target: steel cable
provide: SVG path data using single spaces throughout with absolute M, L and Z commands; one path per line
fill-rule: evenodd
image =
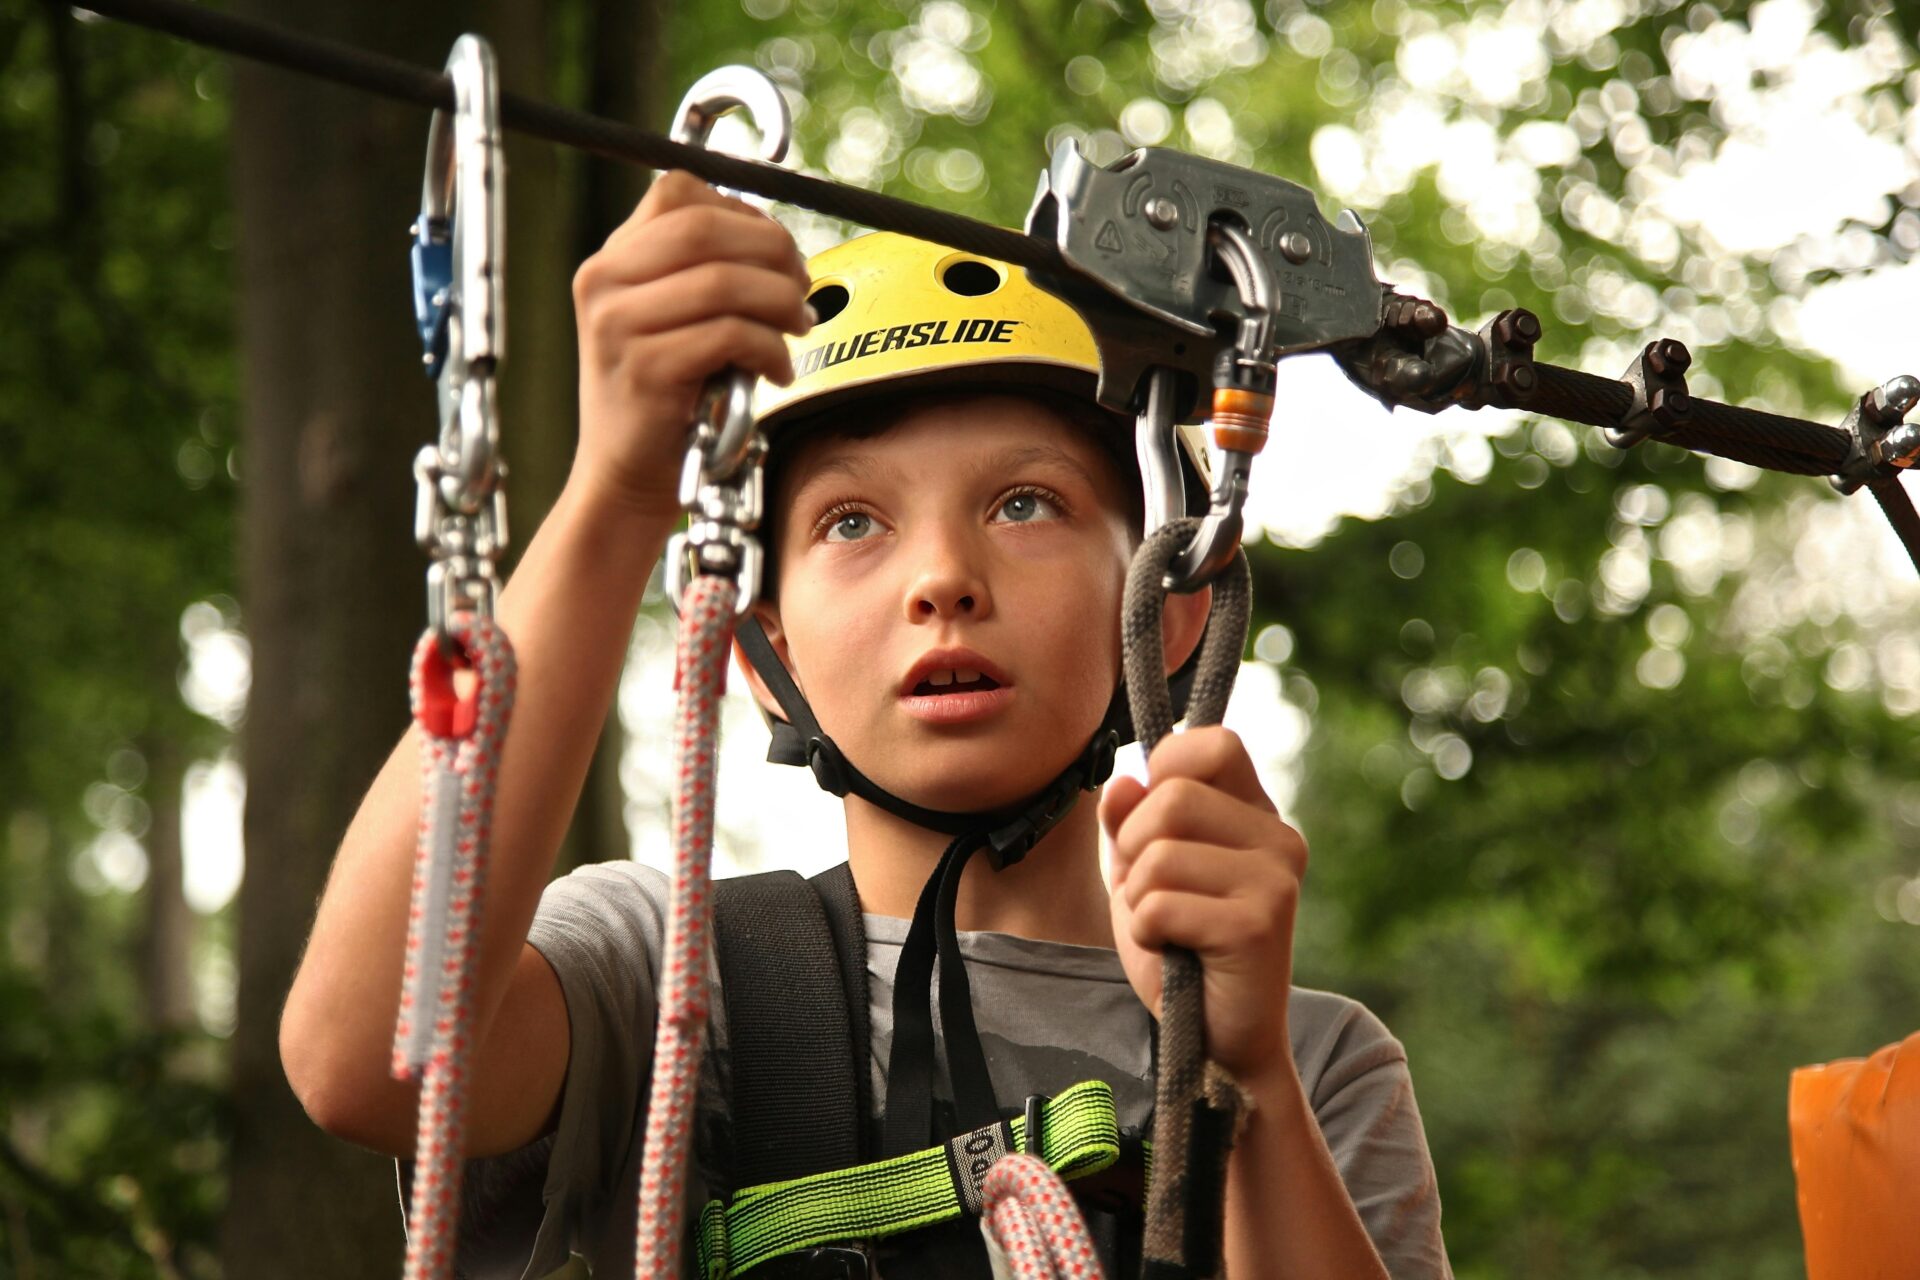
M 1772 450 L 1775 457 L 1782 453 L 1801 455 L 1808 461 L 1800 474 L 1833 474 L 1848 455 L 1849 437 L 1836 428 L 1694 397 L 1688 422 L 1674 436 L 1725 441 L 1736 447 L 1755 445 Z M 1633 391 L 1621 381 L 1542 362 L 1535 365 L 1539 386 L 1518 402 L 1529 411 L 1603 427 L 1617 427 L 1632 409 Z
M 1068 273 L 1056 247 L 1020 232 L 958 214 L 672 140 L 666 136 L 504 91 L 499 93 L 500 117 L 505 128 L 610 158 L 656 169 L 684 169 L 714 184 L 779 200 L 875 228 L 891 230 L 1045 272 Z M 305 35 L 178 0 L 92 0 L 91 11 L 223 51 L 426 108 L 453 109 L 452 85 L 443 73 L 338 41 Z
M 1059 277 L 1076 277 L 1053 244 L 1022 232 L 875 192 L 674 141 L 662 135 L 504 91 L 500 94 L 501 119 L 506 128 L 608 158 L 658 169 L 681 168 L 712 182 L 882 230 L 891 230 Z M 90 11 L 216 49 L 428 108 L 451 108 L 452 85 L 443 73 L 341 42 L 302 34 L 180 0 L 92 0 Z M 1670 443 L 1793 474 L 1832 475 L 1848 455 L 1849 439 L 1835 427 L 1696 398 L 1688 425 L 1662 435 Z M 1604 427 L 1617 427 L 1632 405 L 1632 392 L 1616 380 L 1544 363 L 1536 366 L 1540 383 L 1519 405 L 1533 412 Z M 1920 537 L 1904 537 L 1920 564 Z

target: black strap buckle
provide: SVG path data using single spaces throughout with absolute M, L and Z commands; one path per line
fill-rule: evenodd
M 860 1245 L 827 1245 L 798 1251 L 780 1256 L 754 1269 L 754 1274 L 770 1280 L 882 1280 L 869 1249 Z

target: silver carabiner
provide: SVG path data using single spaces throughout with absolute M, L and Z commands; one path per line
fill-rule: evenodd
M 716 122 L 733 111 L 747 111 L 760 137 L 760 160 L 777 164 L 784 159 L 791 141 L 792 120 L 784 97 L 772 80 L 752 67 L 733 65 L 718 68 L 699 79 L 682 99 L 671 134 L 672 141 L 704 147 Z M 702 397 L 695 428 L 696 442 L 703 454 L 703 477 L 713 483 L 732 477 L 746 457 L 754 425 L 751 404 L 754 377 L 734 370 L 711 378 Z
M 490 614 L 498 583 L 496 564 L 507 543 L 503 464 L 500 460 L 495 375 L 504 353 L 504 160 L 495 56 L 485 39 L 469 34 L 456 40 L 445 67 L 455 95 L 453 111 L 436 110 L 431 120 L 419 214 L 411 230 L 415 314 L 427 372 L 436 382 L 440 429 L 437 443 L 422 447 L 413 464 L 417 483 L 415 537 L 434 560 L 428 576 L 429 623 L 441 636 L 455 611 Z
M 1208 512 L 1191 542 L 1174 560 L 1165 579 L 1167 590 L 1193 592 L 1208 584 L 1231 563 L 1243 535 L 1245 506 L 1253 457 L 1264 447 L 1273 406 L 1277 358 L 1273 346 L 1273 322 L 1280 304 L 1278 288 L 1252 236 L 1241 226 L 1222 222 L 1209 227 L 1209 241 L 1234 280 L 1243 308 L 1233 348 L 1222 352 L 1216 364 L 1208 427 L 1221 457 Z
M 493 374 L 504 353 L 504 159 L 498 101 L 498 77 L 494 54 L 485 38 L 469 34 L 456 40 L 445 67 L 456 98 L 452 113 L 436 109 L 431 121 L 419 216 L 414 227 L 415 306 L 428 370 L 438 384 L 441 427 L 441 489 L 448 507 L 467 514 L 478 513 L 493 491 L 498 440 Z
M 1177 371 L 1165 366 L 1155 366 L 1148 375 L 1146 402 L 1136 418 L 1135 446 L 1145 502 L 1143 540 L 1161 527 L 1186 515 L 1186 493 L 1180 463 L 1175 402 Z
M 745 616 L 759 596 L 764 558 L 756 533 L 762 512 L 764 439 L 756 429 L 752 409 L 753 376 L 732 368 L 709 379 L 701 396 L 682 469 L 679 499 L 690 515 L 688 529 L 671 540 L 667 553 L 668 594 L 676 607 L 693 574 L 717 574 L 733 578 L 737 584 L 736 615 Z M 717 119 L 731 111 L 747 110 L 760 135 L 760 158 L 774 164 L 785 158 L 791 135 L 791 117 L 780 89 L 761 72 L 746 66 L 726 66 L 701 77 L 682 100 L 671 136 L 676 142 L 703 147 Z

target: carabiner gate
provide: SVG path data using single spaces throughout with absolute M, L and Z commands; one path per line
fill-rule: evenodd
M 670 542 L 667 554 L 668 594 L 676 606 L 693 574 L 721 574 L 738 582 L 736 612 L 744 617 L 760 593 L 763 557 L 756 533 L 763 508 L 762 473 L 766 442 L 755 429 L 752 407 L 753 375 L 729 369 L 710 379 L 700 400 L 682 470 L 679 499 L 689 514 L 689 528 Z M 740 109 L 748 113 L 760 136 L 760 158 L 774 164 L 785 158 L 792 134 L 791 117 L 781 91 L 768 77 L 753 68 L 736 65 L 718 68 L 697 81 L 680 103 L 672 140 L 703 147 L 719 117 Z
M 1274 400 L 1277 361 L 1273 340 L 1273 321 L 1279 310 L 1279 295 L 1272 274 L 1252 237 L 1244 228 L 1229 222 L 1215 222 L 1209 229 L 1209 241 L 1233 278 L 1243 309 L 1233 346 L 1222 351 L 1215 364 L 1209 426 L 1221 458 L 1208 511 L 1192 542 L 1173 562 L 1164 582 L 1170 591 L 1193 592 L 1210 583 L 1232 561 L 1243 532 L 1245 506 L 1253 458 L 1265 447 Z M 1162 376 L 1157 370 L 1149 389 L 1149 410 Z M 1143 413 L 1140 431 L 1144 434 L 1149 426 Z
M 445 68 L 454 88 L 454 109 L 432 115 L 419 215 L 412 227 L 413 301 L 426 372 L 437 384 L 440 424 L 438 443 L 425 446 L 416 457 L 416 538 L 435 560 L 429 575 L 429 619 L 440 635 L 454 612 L 466 610 L 489 616 L 497 589 L 496 565 L 507 541 L 494 374 L 504 353 L 504 170 L 496 62 L 489 43 L 471 33 L 456 40 Z

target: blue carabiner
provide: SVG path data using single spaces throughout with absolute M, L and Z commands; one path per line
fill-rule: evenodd
M 415 322 L 423 345 L 423 366 L 428 377 L 437 380 L 447 355 L 449 308 L 453 271 L 451 221 L 445 216 L 429 216 L 423 213 L 411 228 L 414 238 L 410 255 L 412 273 Z

